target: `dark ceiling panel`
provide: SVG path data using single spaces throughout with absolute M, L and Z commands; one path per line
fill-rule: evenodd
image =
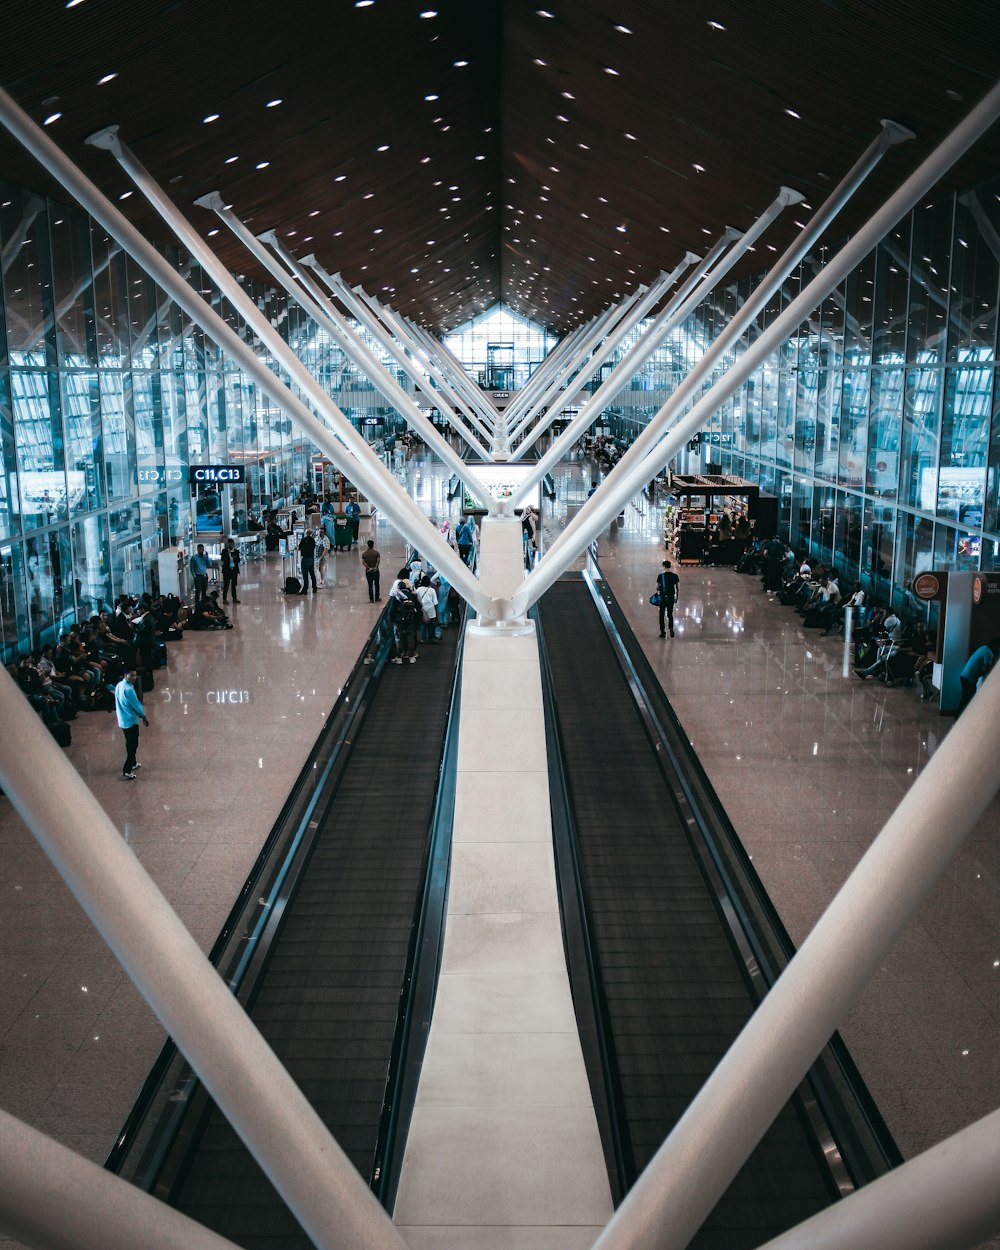
M 687 5 L 650 0 L 554 0 L 546 6 L 497 0 L 421 4 L 388 0 L 305 0 L 289 8 L 256 0 L 179 0 L 156 7 L 115 0 L 37 0 L 5 8 L 0 46 L 0 82 L 35 119 L 62 112 L 48 132 L 115 200 L 129 185 L 110 157 L 83 146 L 85 136 L 111 122 L 205 236 L 217 223 L 192 200 L 217 188 L 256 232 L 275 228 L 293 252 L 315 251 L 321 263 L 440 332 L 501 299 L 561 331 L 676 263 L 686 250 L 703 251 L 727 223 L 746 228 L 787 183 L 818 204 L 889 115 L 916 130 L 918 139 L 892 152 L 831 233 L 836 238 L 856 228 L 991 85 L 998 65 L 998 10 L 994 0 L 969 0 L 953 5 L 845 0 Z M 1000 141 L 995 129 L 949 176 L 946 187 L 970 185 L 997 171 Z M 9 138 L 0 136 L 0 176 L 63 197 Z M 751 271 L 788 243 L 804 210 L 788 211 L 743 266 Z M 234 272 L 258 273 L 251 257 L 223 228 L 211 243 Z M 151 238 L 167 238 L 163 223 L 133 195 L 120 205 Z

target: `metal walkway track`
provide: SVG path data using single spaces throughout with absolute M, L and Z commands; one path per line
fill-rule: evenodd
M 417 664 L 385 667 L 328 810 L 318 816 L 320 829 L 248 1007 L 254 1021 L 366 1181 L 371 1179 L 414 921 L 422 893 L 428 833 L 435 802 L 454 671 L 457 630 L 452 629 L 438 646 L 421 648 Z M 171 1199 L 182 1211 L 250 1250 L 310 1250 L 311 1242 L 221 1114 L 213 1107 L 204 1119 Z
M 577 842 L 576 852 L 598 986 L 605 1003 L 611 1068 L 616 1071 L 626 1147 L 636 1179 L 754 1010 L 755 1001 L 744 966 L 710 890 L 686 824 L 665 782 L 654 746 L 586 584 L 578 579 L 556 583 L 538 604 L 551 678 L 564 766 Z M 831 1176 L 797 1106 L 789 1103 L 692 1243 L 699 1250 L 748 1250 L 828 1205 L 835 1196 Z

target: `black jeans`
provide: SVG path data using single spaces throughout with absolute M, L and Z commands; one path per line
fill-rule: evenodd
M 207 596 L 208 582 L 208 578 L 207 574 L 194 574 L 195 600 L 195 610 L 198 609 Z
M 301 563 L 302 581 L 302 593 L 307 593 L 310 578 L 312 582 L 312 588 L 314 592 L 318 590 L 315 569 L 315 563 L 313 559 L 302 559 Z
M 659 606 L 659 629 L 662 636 L 665 632 L 665 615 L 669 623 L 669 628 L 672 635 L 674 628 L 673 613 L 674 601 L 666 601 L 661 591 L 661 596 Z
M 239 572 L 238 568 L 230 569 L 222 568 L 222 587 L 223 599 L 226 599 L 231 591 L 234 602 L 237 597 L 237 587 Z
M 378 568 L 373 569 L 366 569 L 366 577 L 368 588 L 369 600 L 373 602 L 380 597 L 380 572 Z
M 136 763 L 136 756 L 139 740 L 139 728 L 138 724 L 122 729 L 126 747 L 126 759 L 123 768 L 123 773 L 128 773 L 134 771 Z

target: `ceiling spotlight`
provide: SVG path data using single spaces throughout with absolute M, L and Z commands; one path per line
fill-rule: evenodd
M 625 34 L 630 35 L 634 33 L 630 28 L 626 26 L 621 24 L 617 24 L 614 28 L 617 32 Z
M 419 15 L 421 19 L 431 19 L 438 16 L 438 12 L 434 10 L 429 9 L 427 10 L 421 11 Z
M 216 121 L 220 119 L 220 114 L 216 113 L 210 113 L 203 118 L 203 124 L 211 123 Z
M 453 62 L 454 67 L 460 67 L 458 68 L 466 67 L 470 64 L 468 60 L 461 59 Z
M 265 107 L 269 108 L 273 108 L 278 106 L 284 102 L 281 98 L 276 98 L 271 100 L 266 103 Z
M 726 28 L 723 24 L 713 20 L 707 20 L 707 25 L 712 29 L 725 32 Z
M 337 182 L 341 182 L 346 179 L 346 175 L 340 174 L 342 175 L 335 176 L 334 181 Z
M 43 125 L 47 126 L 53 123 L 62 117 L 62 112 L 54 112 L 44 119 Z
M 431 93 L 424 96 L 424 100 L 428 102 L 433 102 L 439 99 L 439 95 Z
M 355 0 L 355 7 L 359 8 L 363 8 L 370 7 L 374 4 L 374 0 Z
M 619 71 L 611 67 L 604 67 L 604 73 L 614 76 L 619 76 Z
M 99 79 L 97 85 L 105 85 L 118 77 L 118 72 L 113 72 L 104 75 Z

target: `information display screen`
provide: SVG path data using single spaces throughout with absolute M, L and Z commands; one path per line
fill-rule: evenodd
M 495 500 L 511 499 L 532 470 L 532 465 L 512 464 L 473 464 L 469 466 L 486 487 Z M 539 483 L 518 506 L 531 505 L 538 513 L 541 505 L 541 487 Z M 466 490 L 464 491 L 463 506 L 465 511 L 480 510 L 483 505 Z

